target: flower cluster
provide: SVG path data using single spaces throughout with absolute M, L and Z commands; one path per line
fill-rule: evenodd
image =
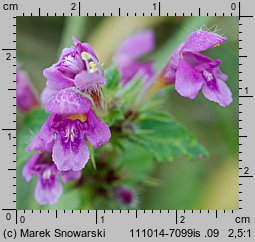
M 45 106 L 46 112 L 50 113 L 49 117 L 46 121 L 37 135 L 33 140 L 26 151 L 37 151 L 24 168 L 24 176 L 27 181 L 34 175 L 38 176 L 38 181 L 35 194 L 36 200 L 41 204 L 51 204 L 57 201 L 62 191 L 58 176 L 61 175 L 65 183 L 71 179 L 76 179 L 80 177 L 82 168 L 84 168 L 90 157 L 88 142 L 96 149 L 110 140 L 111 134 L 108 125 L 99 119 L 94 111 L 100 112 L 103 107 L 103 98 L 101 88 L 105 83 L 104 73 L 92 48 L 89 44 L 81 44 L 78 40 L 74 39 L 74 45 L 70 48 L 64 49 L 58 62 L 50 67 L 44 70 L 44 75 L 47 79 L 45 91 L 43 91 L 42 100 Z
M 155 74 L 153 68 L 153 60 L 146 63 L 140 63 L 138 59 L 140 57 L 151 52 L 155 46 L 155 40 L 154 33 L 149 30 L 138 33 L 130 37 L 117 49 L 116 60 L 117 61 L 122 83 L 125 84 L 138 75 L 139 75 L 148 87 L 145 91 L 144 96 L 148 96 L 150 97 L 166 86 L 170 85 L 174 85 L 176 90 L 181 96 L 193 99 L 196 97 L 201 89 L 205 97 L 210 100 L 218 103 L 222 106 L 228 106 L 232 101 L 232 94 L 225 82 L 228 78 L 226 74 L 222 73 L 219 67 L 221 60 L 214 60 L 200 53 L 201 52 L 220 45 L 226 41 L 227 39 L 215 33 L 201 30 L 191 33 L 187 38 L 185 42 L 179 45 L 173 53 L 165 66 L 160 73 Z
M 94 180 L 100 182 L 105 181 L 104 186 L 95 188 L 106 197 L 108 187 L 111 186 L 112 196 L 122 204 L 128 206 L 134 201 L 133 189 L 127 185 L 120 182 L 123 175 L 114 160 L 121 153 L 115 146 L 121 146 L 119 140 L 124 137 L 123 126 L 135 136 L 135 121 L 137 124 L 141 111 L 136 107 L 146 106 L 148 100 L 166 86 L 173 85 L 176 91 L 183 97 L 194 99 L 201 89 L 206 98 L 223 106 L 229 105 L 232 101 L 232 95 L 230 89 L 226 86 L 227 75 L 223 74 L 219 67 L 221 61 L 212 59 L 201 53 L 210 48 L 218 46 L 224 43 L 226 39 L 215 33 L 200 30 L 190 34 L 184 43 L 180 44 L 170 57 L 168 61 L 161 71 L 155 73 L 153 61 L 143 62 L 139 58 L 150 53 L 155 47 L 154 31 L 148 30 L 129 37 L 118 47 L 115 57 L 118 71 L 117 90 L 105 101 L 102 87 L 110 80 L 106 80 L 103 69 L 92 47 L 73 38 L 74 46 L 63 50 L 58 62 L 45 69 L 43 73 L 47 80 L 41 99 L 46 111 L 50 115 L 28 147 L 26 151 L 36 151 L 28 161 L 23 170 L 23 175 L 26 181 L 30 181 L 35 175 L 38 179 L 35 191 L 35 197 L 39 204 L 52 204 L 56 202 L 62 193 L 62 186 L 59 178 L 60 176 L 64 184 L 71 180 L 79 180 L 80 184 L 84 182 L 82 171 L 90 158 L 91 146 L 95 149 L 109 142 L 112 131 L 113 137 L 109 151 L 111 155 L 111 165 L 107 164 L 107 152 L 103 152 L 98 155 L 98 164 L 102 163 L 102 173 L 98 172 Z M 113 117 L 114 122 L 108 121 Z M 110 122 L 103 122 L 100 118 Z M 160 147 L 159 144 L 151 148 Z M 25 105 L 23 109 L 28 110 Z M 137 105 L 138 101 L 142 105 Z M 107 124 L 111 125 L 111 130 Z M 116 185 L 112 184 L 117 181 Z

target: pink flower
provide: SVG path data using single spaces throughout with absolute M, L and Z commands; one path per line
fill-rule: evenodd
M 56 167 L 51 158 L 51 154 L 47 153 L 41 153 L 37 152 L 30 158 L 26 164 L 23 169 L 23 175 L 24 179 L 28 182 L 35 176 L 38 178 L 35 190 L 35 198 L 38 203 L 42 205 L 49 204 L 53 204 L 57 202 L 60 197 L 62 193 L 62 185 L 59 180 L 59 176 L 62 176 L 63 183 L 66 183 L 71 180 L 78 180 L 81 176 L 81 171 L 73 171 L 59 172 Z
M 50 67 L 45 69 L 43 73 L 47 79 L 46 86 L 42 94 L 42 101 L 45 105 L 50 98 L 56 95 L 60 91 L 66 88 L 74 87 L 83 92 L 90 95 L 94 102 L 97 107 L 102 108 L 102 101 L 101 86 L 105 84 L 105 79 L 103 70 L 93 49 L 90 45 L 86 43 L 82 43 L 73 37 L 74 46 L 67 48 L 63 49 L 62 53 L 58 62 L 54 64 Z
M 52 157 L 53 161 L 56 165 L 58 170 L 63 171 L 73 170 L 76 171 L 84 168 L 90 156 L 88 147 L 86 140 L 92 144 L 96 148 L 106 143 L 110 140 L 111 134 L 108 125 L 98 118 L 91 109 L 92 104 L 90 100 L 78 92 L 72 89 L 64 89 L 48 101 L 46 107 L 46 111 L 52 113 L 41 129 L 38 135 L 34 139 L 28 148 L 28 152 L 35 149 L 43 151 L 52 152 Z
M 31 84 L 28 76 L 26 72 L 22 71 L 17 68 L 16 73 L 16 96 L 17 108 L 21 111 L 25 113 L 26 113 L 30 111 L 35 107 L 39 106 L 41 104 L 40 103 L 34 89 Z
M 150 30 L 145 31 L 137 33 L 127 38 L 121 45 L 118 49 L 116 55 L 116 59 L 119 71 L 121 75 L 121 81 L 124 85 L 131 80 L 134 76 L 138 75 L 146 81 L 150 80 L 154 74 L 153 67 L 153 63 L 152 61 L 144 63 L 139 62 L 139 58 L 146 54 L 147 54 L 153 50 L 155 46 L 154 32 Z
M 218 103 L 222 106 L 228 106 L 232 101 L 232 94 L 225 82 L 227 80 L 227 76 L 220 71 L 219 66 L 222 62 L 219 60 L 214 60 L 199 53 L 201 52 L 224 43 L 226 39 L 215 33 L 204 31 L 196 31 L 189 35 L 185 43 L 181 44 L 175 51 L 167 64 L 161 73 L 164 81 L 170 84 L 175 83 L 175 88 L 178 93 L 183 96 L 192 99 L 196 97 L 201 88 L 205 97 L 210 100 Z

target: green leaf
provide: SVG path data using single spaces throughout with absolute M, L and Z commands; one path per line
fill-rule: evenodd
M 145 149 L 144 148 L 133 143 L 128 141 L 123 143 L 124 150 L 123 154 L 119 158 L 122 163 L 123 167 L 125 171 L 125 176 L 127 176 L 131 182 L 143 181 L 147 179 L 152 171 L 154 166 L 153 159 L 152 155 Z
M 168 114 L 161 112 L 155 112 L 143 117 L 137 124 L 137 131 L 135 135 L 131 139 L 140 145 L 146 148 L 153 156 L 157 161 L 171 161 L 177 158 L 184 156 L 193 160 L 203 157 L 209 156 L 206 150 L 188 130 Z
M 33 152 L 26 152 L 26 149 L 33 139 L 39 132 L 40 129 L 49 116 L 49 114 L 45 112 L 43 108 L 37 108 L 27 115 L 24 121 L 24 125 L 22 129 L 17 133 L 17 164 L 20 165 L 27 161 L 31 156 Z
M 108 68 L 105 70 L 106 82 L 105 88 L 108 89 L 112 90 L 116 90 L 120 83 L 120 75 L 118 69 L 116 65 L 112 65 L 112 66 Z
M 109 114 L 108 118 L 108 122 L 107 122 L 109 126 L 111 126 L 117 122 L 117 121 L 124 120 L 124 116 L 122 112 L 121 111 L 117 109 L 113 109 Z

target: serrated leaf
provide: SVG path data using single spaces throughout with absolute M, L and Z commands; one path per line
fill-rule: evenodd
M 157 112 L 149 114 L 143 118 L 137 123 L 137 130 L 136 134 L 131 138 L 137 143 L 145 147 L 153 156 L 157 161 L 171 161 L 181 156 L 185 156 L 193 160 L 203 157 L 207 157 L 208 154 L 204 146 L 198 142 L 194 135 L 191 134 L 185 127 L 180 124 L 173 118 L 168 114 L 161 112 Z
M 125 170 L 125 175 L 131 180 L 136 181 L 134 182 L 140 181 L 144 181 L 148 178 L 154 167 L 153 158 L 150 153 L 145 149 L 142 147 L 137 145 L 130 142 L 124 142 L 123 144 L 124 150 L 123 154 L 119 158 L 122 163 Z

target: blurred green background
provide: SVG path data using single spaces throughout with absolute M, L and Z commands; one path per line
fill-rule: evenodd
M 228 84 L 232 90 L 234 102 L 225 109 L 216 104 L 207 100 L 201 95 L 195 100 L 191 100 L 180 97 L 175 91 L 171 92 L 165 106 L 175 117 L 178 121 L 182 123 L 197 136 L 199 140 L 209 150 L 209 158 L 204 160 L 192 161 L 180 159 L 170 163 L 159 163 L 156 170 L 152 175 L 158 182 L 158 186 L 141 189 L 138 193 L 139 209 L 238 209 L 238 95 L 238 17 L 233 17 L 17 17 L 17 59 L 23 69 L 27 71 L 38 93 L 42 91 L 46 81 L 42 74 L 43 70 L 51 65 L 57 60 L 62 48 L 72 46 L 71 35 L 83 42 L 89 42 L 94 48 L 100 60 L 105 66 L 109 65 L 117 47 L 125 37 L 140 30 L 150 28 L 155 30 L 156 36 L 156 49 L 148 58 L 155 59 L 157 71 L 161 68 L 170 56 L 173 50 L 183 41 L 189 33 L 203 27 L 224 35 L 228 40 L 224 45 L 207 51 L 208 55 L 213 58 L 222 60 L 221 70 L 229 76 Z M 17 208 L 24 209 L 29 207 L 28 200 L 33 202 L 33 195 L 34 183 L 27 184 L 21 176 L 21 167 L 18 166 L 17 177 Z M 66 199 L 75 197 L 75 193 L 69 194 Z M 18 113 L 18 119 L 22 119 L 22 115 Z

